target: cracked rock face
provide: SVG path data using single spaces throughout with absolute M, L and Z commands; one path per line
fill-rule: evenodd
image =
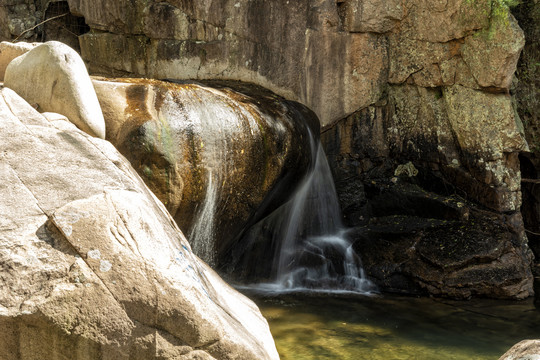
M 355 12 L 355 1 L 340 15 L 338 4 L 332 0 L 313 0 L 237 1 L 228 0 L 172 1 L 108 1 L 69 0 L 71 13 L 83 16 L 90 27 L 98 31 L 80 36 L 82 56 L 88 64 L 91 72 L 109 76 L 128 74 L 159 79 L 209 79 L 238 80 L 263 86 L 286 98 L 300 102 L 314 110 L 324 126 L 378 100 L 384 90 L 388 62 L 386 38 L 370 31 L 390 31 L 403 14 L 384 4 L 366 5 L 361 13 Z M 384 11 L 374 22 L 367 19 L 379 10 Z M 357 29 L 369 31 L 358 34 Z
M 47 120 L 8 88 L 0 89 L 0 173 L 3 180 L 0 186 L 0 307 L 0 327 L 5 334 L 0 340 L 0 359 L 71 359 L 113 358 L 118 359 L 278 359 L 277 353 L 266 322 L 252 302 L 232 289 L 193 254 L 188 243 L 160 202 L 154 197 L 124 158 L 108 142 L 86 135 L 64 120 Z

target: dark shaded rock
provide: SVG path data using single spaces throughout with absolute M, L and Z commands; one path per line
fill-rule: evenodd
M 344 218 L 345 224 L 349 226 L 355 226 L 363 223 L 367 216 L 365 206 L 367 201 L 362 180 L 366 174 L 371 174 L 376 178 L 381 177 L 377 174 L 390 173 L 392 164 L 387 159 L 389 152 L 385 125 L 389 115 L 388 106 L 373 106 L 358 112 L 330 127 L 323 128 L 321 135 L 321 141 L 324 146 L 326 154 L 334 176 L 337 191 Z
M 540 169 L 540 160 L 535 153 L 524 153 L 520 155 L 520 161 L 522 177 L 522 192 L 523 204 L 521 210 L 527 235 L 531 249 L 535 255 L 536 259 L 540 259 L 540 180 L 537 169 Z
M 540 309 L 540 265 L 538 264 L 533 267 L 534 283 L 535 300 L 535 304 L 538 309 Z
M 540 65 L 540 29 L 538 25 L 540 21 L 540 3 L 536 1 L 523 1 L 511 11 L 518 20 L 525 33 L 526 43 L 521 56 L 516 73 L 518 80 L 514 82 L 515 104 L 520 117 L 524 125 L 526 138 L 529 144 L 530 152 L 520 154 L 522 181 L 523 205 L 521 209 L 530 246 L 536 257 L 537 265 L 540 258 L 540 136 Z M 537 296 L 540 290 L 536 290 Z
M 400 188 L 401 200 L 396 198 L 396 206 L 384 208 L 387 214 L 371 218 L 368 224 L 354 229 L 350 235 L 355 242 L 355 249 L 362 257 L 364 268 L 367 274 L 384 291 L 435 295 L 462 299 L 478 296 L 521 299 L 532 295 L 532 277 L 530 267 L 531 256 L 526 246 L 526 238 L 522 232 L 520 215 L 498 215 L 476 209 L 466 202 L 455 197 L 444 197 L 426 193 L 423 201 L 415 190 L 408 198 L 406 189 Z M 399 204 L 412 205 L 406 212 Z
M 525 128 L 526 137 L 532 152 L 537 156 L 540 151 L 540 68 L 538 65 L 540 62 L 540 28 L 538 25 L 540 22 L 540 3 L 537 1 L 524 1 L 511 10 L 517 19 L 525 34 L 526 42 L 519 61 L 516 73 L 518 81 L 514 82 L 513 91 L 515 94 L 515 101 L 517 106 L 517 110 Z
M 45 21 L 40 35 L 39 40 L 44 41 L 49 41 L 54 40 L 62 42 L 68 45 L 75 50 L 80 53 L 80 47 L 78 37 L 90 30 L 83 17 L 73 15 L 70 11 L 69 6 L 67 1 L 48 1 L 45 9 L 43 22 Z

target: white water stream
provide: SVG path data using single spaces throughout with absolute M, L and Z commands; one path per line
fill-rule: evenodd
M 333 180 L 327 160 L 321 145 L 312 137 L 311 145 L 313 166 L 292 199 L 254 227 L 251 232 L 252 237 L 261 236 L 265 229 L 272 229 L 272 239 L 277 249 L 273 266 L 274 282 L 251 286 L 263 291 L 278 292 L 311 291 L 334 292 L 352 292 L 366 294 L 376 292 L 376 287 L 364 274 L 360 258 L 355 252 L 350 242 L 345 236 L 346 230 L 341 221 L 341 213 Z
M 368 293 L 375 291 L 375 286 L 365 277 L 360 260 L 346 236 L 346 231 L 341 220 L 341 213 L 330 169 L 320 142 L 306 128 L 310 143 L 311 167 L 291 199 L 249 230 L 248 237 L 256 241 L 271 242 L 274 253 L 264 254 L 264 258 L 256 261 L 273 261 L 271 273 L 275 281 L 257 286 L 272 291 L 298 291 L 308 289 L 312 291 L 330 291 Z M 236 139 L 249 130 L 252 136 L 263 137 L 259 123 L 266 115 L 260 113 L 255 106 L 239 103 L 222 92 L 209 88 L 198 90 L 189 88 L 181 94 L 182 107 L 164 105 L 162 112 L 175 110 L 175 113 L 161 113 L 165 119 L 182 119 L 181 125 L 192 130 L 193 137 L 184 139 L 186 143 L 192 142 L 195 153 L 196 165 L 202 179 L 200 185 L 205 195 L 194 210 L 194 220 L 188 231 L 190 243 L 195 253 L 213 267 L 218 263 L 216 245 L 219 229 L 220 213 L 231 195 L 224 186 L 232 179 L 229 175 L 236 171 L 231 143 L 232 139 Z M 276 134 L 284 133 L 287 129 L 280 122 L 270 121 Z M 174 122 L 167 125 L 166 130 L 173 134 L 177 134 Z M 178 98 L 165 98 L 164 103 L 178 101 Z M 242 201 L 233 197 L 232 201 Z

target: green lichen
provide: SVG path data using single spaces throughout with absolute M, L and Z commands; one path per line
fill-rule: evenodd
M 149 167 L 145 165 L 142 170 L 144 175 L 147 179 L 152 180 L 153 176 L 153 172 L 152 171 Z
M 486 35 L 490 40 L 494 35 L 498 28 L 502 26 L 506 27 L 510 25 L 510 20 L 509 20 L 511 13 L 510 9 L 520 4 L 522 0 L 491 0 L 490 7 L 490 13 L 485 15 L 489 17 L 489 27 L 483 31 L 476 34 L 479 35 Z M 465 0 L 465 3 L 471 6 L 478 5 L 480 0 Z
M 158 134 L 158 141 L 161 145 L 163 153 L 167 159 L 170 163 L 174 163 L 176 158 L 175 154 L 176 150 L 176 145 L 174 139 L 174 134 L 167 119 L 159 113 L 158 119 L 160 124 L 160 130 Z
M 492 0 L 491 19 L 492 22 L 500 22 L 506 26 L 510 25 L 509 24 L 510 8 L 514 7 L 520 4 L 520 0 Z

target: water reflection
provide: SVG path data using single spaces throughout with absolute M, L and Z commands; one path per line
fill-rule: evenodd
M 413 359 L 418 360 L 457 359 L 497 359 L 512 346 L 523 339 L 540 338 L 540 311 L 535 310 L 531 301 L 515 302 L 485 300 L 464 302 L 386 296 L 382 297 L 334 296 L 312 294 L 290 295 L 276 297 L 248 294 L 257 302 L 269 323 L 282 359 L 367 359 L 372 360 Z

